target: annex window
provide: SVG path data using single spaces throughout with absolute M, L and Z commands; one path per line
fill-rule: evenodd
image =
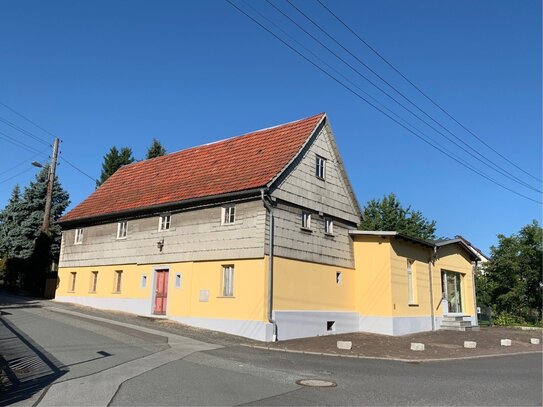
M 181 288 L 182 278 L 182 277 L 181 273 L 177 273 L 175 276 L 175 280 L 174 285 L 175 283 L 175 288 Z
M 69 291 L 72 292 L 76 291 L 75 290 L 76 284 L 76 279 L 77 273 L 75 272 L 71 272 L 71 276 L 70 287 Z
M 234 224 L 235 220 L 235 206 L 231 205 L 233 206 L 227 206 L 222 208 L 222 223 L 223 225 L 230 224 Z
M 324 228 L 325 234 L 332 235 L 334 234 L 334 225 L 333 220 L 329 218 L 325 218 L 324 221 Z
M 126 221 L 124 222 L 120 222 L 118 223 L 117 234 L 117 239 L 123 239 L 127 237 L 127 223 Z
M 171 215 L 167 214 L 169 215 L 164 215 L 160 216 L 159 221 L 159 231 L 163 231 L 168 230 L 170 229 L 171 221 Z
M 414 264 L 414 260 L 407 259 L 407 267 L 408 289 L 408 304 L 416 304 L 417 301 L 416 296 L 416 277 Z
M 223 266 L 222 271 L 222 296 L 227 297 L 232 297 L 233 295 L 233 286 L 234 270 L 234 266 L 232 265 L 226 265 L 228 266 Z
M 336 272 L 336 284 L 340 285 L 342 281 L 342 273 L 340 272 Z
M 311 213 L 304 211 L 302 213 L 302 228 L 305 229 L 311 229 Z
M 317 155 L 316 158 L 316 174 L 315 172 L 316 177 L 321 179 L 325 179 L 326 171 L 326 159 L 322 157 Z
M 114 293 L 121 293 L 122 285 L 122 277 L 123 271 L 119 270 L 117 270 L 116 272 L 115 270 L 114 281 Z
M 74 244 L 81 244 L 83 240 L 83 229 L 81 228 L 79 228 L 75 230 L 75 233 Z
M 98 275 L 98 271 L 91 272 L 90 290 L 88 290 L 92 293 L 96 293 L 97 287 Z

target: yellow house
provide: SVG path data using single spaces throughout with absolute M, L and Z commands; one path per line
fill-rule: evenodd
M 340 157 L 326 113 L 308 118 L 122 167 L 99 188 L 60 220 L 63 229 L 56 300 L 162 318 L 266 341 L 344 332 L 367 331 L 393 335 L 445 327 L 460 329 L 475 322 L 472 262 L 478 260 L 459 239 L 443 242 L 427 242 L 409 238 L 393 232 L 357 232 L 361 212 Z

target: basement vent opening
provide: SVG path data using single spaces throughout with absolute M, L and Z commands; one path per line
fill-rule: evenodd
M 336 321 L 327 321 L 327 331 L 330 332 L 334 332 L 336 329 Z

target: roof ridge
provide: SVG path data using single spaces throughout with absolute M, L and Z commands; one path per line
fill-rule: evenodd
M 215 141 L 194 146 L 179 150 L 160 156 L 133 162 L 129 164 L 123 165 L 120 169 L 132 166 L 146 162 L 149 162 L 153 160 L 161 159 L 172 156 L 176 154 L 193 150 L 200 148 L 214 145 L 222 143 L 227 141 L 244 137 L 252 135 L 256 135 L 258 133 L 292 125 L 296 123 L 312 119 L 326 114 L 325 112 L 321 112 L 321 113 L 284 123 L 269 127 L 252 131 L 238 135 Z

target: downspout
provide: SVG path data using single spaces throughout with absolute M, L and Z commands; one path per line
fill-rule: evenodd
M 274 219 L 273 208 L 267 200 L 265 196 L 264 189 L 261 189 L 261 199 L 270 216 L 269 228 L 268 233 L 269 254 L 268 271 L 268 322 L 272 324 L 273 329 L 272 334 L 272 340 L 274 343 L 277 339 L 277 326 L 275 321 L 273 318 L 273 269 L 274 259 L 273 255 L 274 243 L 273 241 L 274 237 Z
M 429 276 L 429 287 L 430 301 L 431 317 L 431 321 L 432 331 L 436 331 L 435 322 L 435 315 L 433 297 L 433 285 L 432 270 L 432 266 L 435 261 L 437 257 L 437 248 L 438 247 L 434 246 L 432 255 L 430 256 L 430 260 L 428 264 Z
M 478 326 L 478 316 L 477 307 L 476 288 L 476 284 L 475 273 L 477 273 L 478 267 L 478 261 L 476 260 L 475 259 L 472 271 L 472 277 L 473 295 L 474 305 L 475 309 L 474 310 L 475 326 Z

